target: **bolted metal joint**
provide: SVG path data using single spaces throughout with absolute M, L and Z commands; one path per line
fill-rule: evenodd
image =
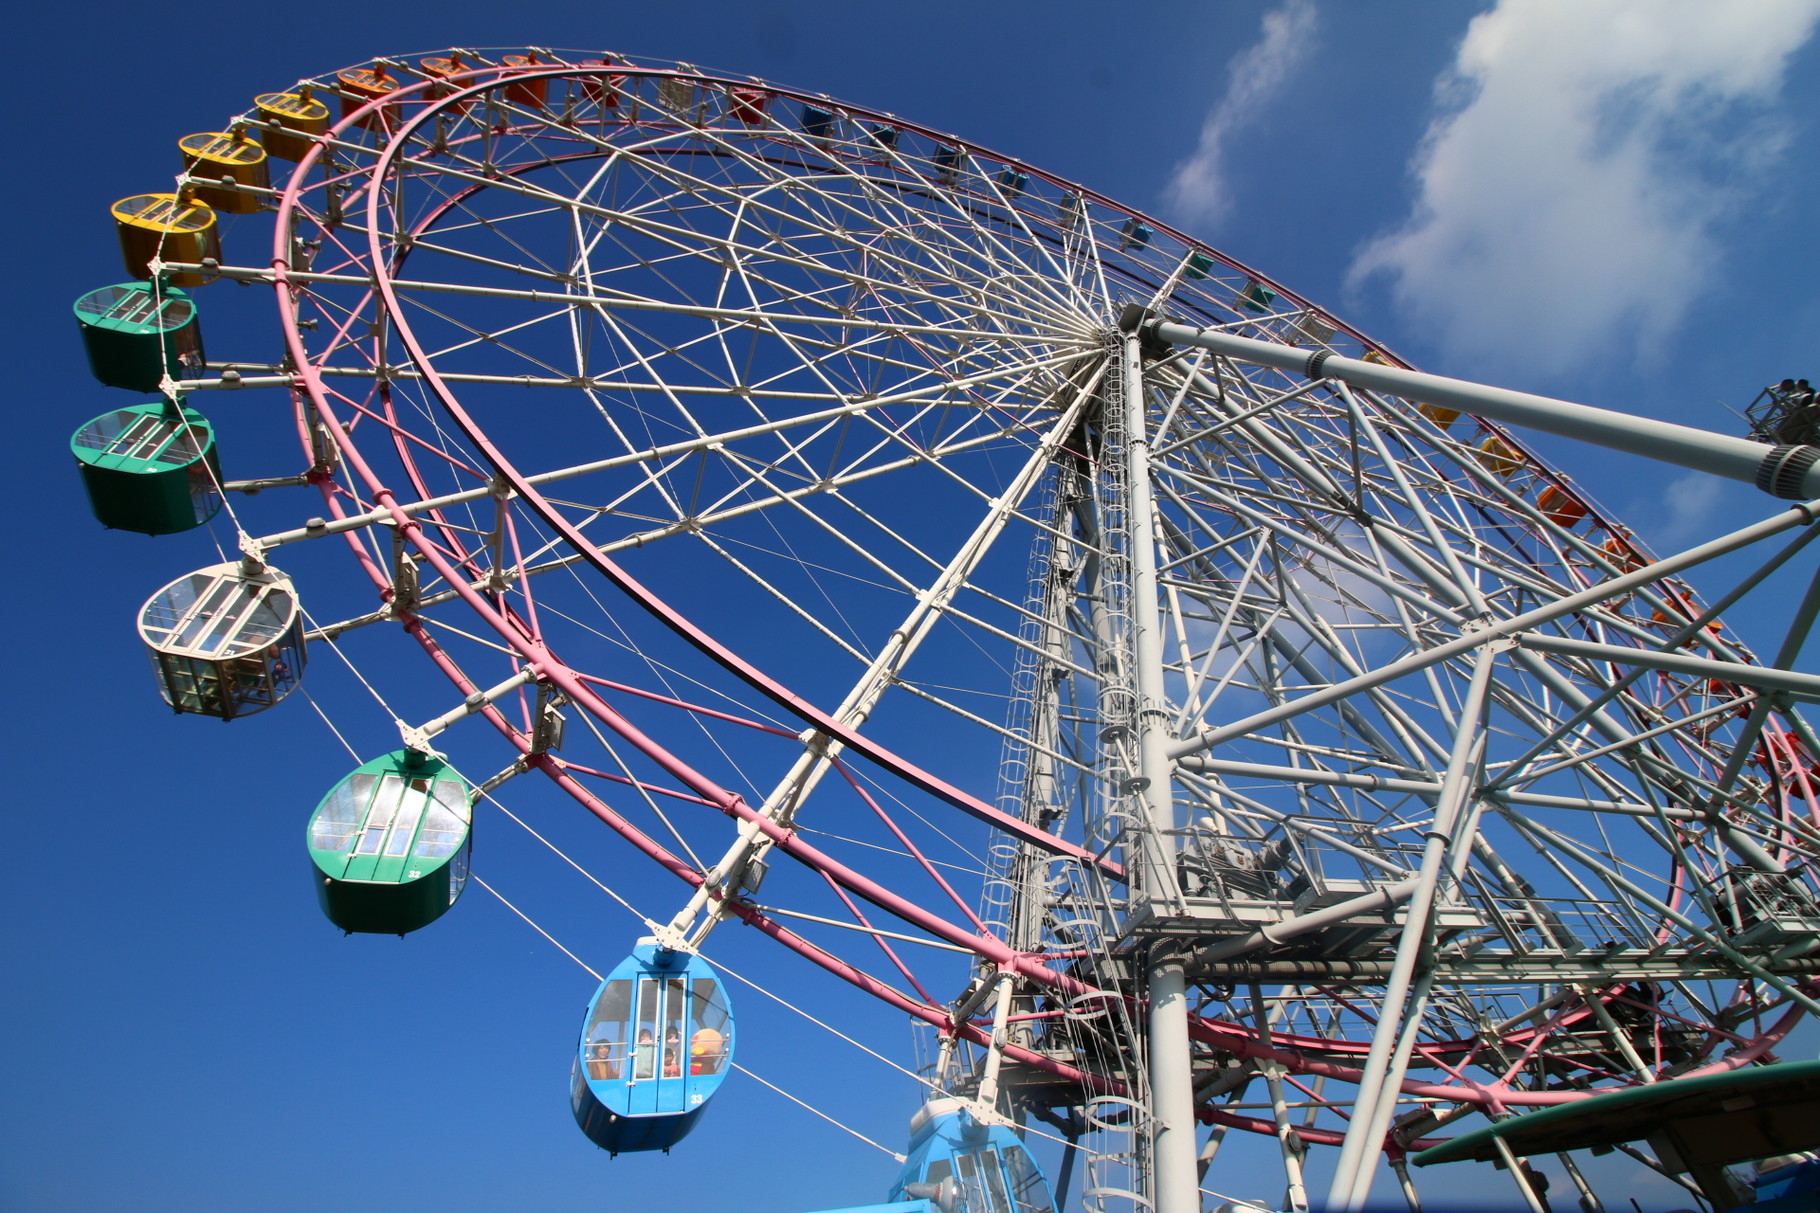
M 1759 489 L 1778 498 L 1790 500 L 1806 500 L 1810 495 L 1801 488 L 1807 472 L 1820 460 L 1820 447 L 1809 445 L 1778 445 L 1771 449 L 1757 470 L 1755 482 Z
M 1134 302 L 1126 304 L 1121 312 L 1117 325 L 1119 332 L 1138 335 L 1140 352 L 1145 359 L 1155 361 L 1166 357 L 1173 352 L 1173 345 L 1156 335 L 1156 327 L 1161 319 L 1152 308 Z

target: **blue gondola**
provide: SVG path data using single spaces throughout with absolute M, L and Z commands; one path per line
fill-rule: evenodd
M 1820 1162 L 1805 1154 L 1766 1158 L 1755 1163 L 1757 1173 L 1753 1184 L 1755 1199 L 1749 1207 L 1752 1213 L 1798 1213 L 1802 1210 L 1820 1207 Z
M 802 129 L 810 139 L 828 139 L 835 135 L 836 117 L 831 111 L 812 106 L 805 105 L 802 110 Z
M 961 1099 L 938 1097 L 925 1104 L 911 1120 L 909 1153 L 883 1204 L 828 1211 L 832 1213 L 1056 1213 L 1055 1201 L 1046 1178 L 1012 1127 L 975 1120 Z
M 609 974 L 591 1001 L 572 1068 L 572 1111 L 579 1126 L 595 1144 L 615 1154 L 624 1151 L 667 1150 L 692 1130 L 733 1062 L 734 1026 L 723 985 L 710 965 L 698 955 L 660 947 L 656 939 L 647 937 Z

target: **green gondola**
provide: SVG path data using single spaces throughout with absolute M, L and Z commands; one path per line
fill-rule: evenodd
M 307 828 L 312 872 L 321 906 L 328 919 L 347 933 L 405 934 L 438 919 L 460 895 L 467 879 L 471 849 L 471 786 L 434 755 L 401 749 L 367 762 L 343 779 L 318 805 Z
M 153 535 L 171 534 L 192 529 L 209 520 L 222 506 L 221 482 L 213 428 L 201 413 L 169 400 L 116 409 L 93 419 L 76 431 L 71 443 L 95 517 L 106 527 Z
M 146 281 L 105 286 L 82 295 L 74 306 L 91 370 L 102 384 L 142 392 L 158 391 L 165 376 L 180 379 L 187 366 L 199 367 L 204 360 L 196 308 L 184 290 Z

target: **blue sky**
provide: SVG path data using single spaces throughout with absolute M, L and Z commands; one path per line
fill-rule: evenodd
M 1430 3 L 1033 3 L 357 4 L 336 0 L 281 11 L 205 1 L 166 11 L 102 1 L 71 17 L 52 5 L 10 19 L 16 55 L 11 162 L 22 179 L 4 204 L 15 244 L 10 330 L 17 527 L 7 632 L 19 650 L 6 744 L 15 859 L 3 888 L 0 1206 L 23 1211 L 731 1207 L 785 1213 L 878 1199 L 892 1161 L 751 1083 L 729 1083 L 698 1133 L 674 1157 L 605 1159 L 574 1130 L 566 1105 L 567 1054 L 591 983 L 568 959 L 477 889 L 442 923 L 407 940 L 340 937 L 321 920 L 304 883 L 299 833 L 310 807 L 352 762 L 303 704 L 230 725 L 171 716 L 158 701 L 129 622 L 152 589 L 211 558 L 186 537 L 157 542 L 93 526 L 65 451 L 69 430 L 114 401 L 85 372 L 68 304 L 120 275 L 107 204 L 169 181 L 179 135 L 217 127 L 257 94 L 364 58 L 458 45 L 549 45 L 668 57 L 808 88 L 954 132 L 1162 216 L 1335 311 L 1423 368 L 1723 430 L 1763 382 L 1820 372 L 1820 258 L 1809 201 L 1820 187 L 1820 3 L 1789 0 Z M 895 1149 L 917 1098 L 912 1083 L 772 1002 L 736 985 L 743 1062 Z M 1542 440 L 1539 446 L 1655 547 L 1690 543 L 1768 512 L 1753 490 Z M 480 841 L 476 868 L 602 971 L 628 948 L 637 924 L 524 838 L 499 829 Z M 749 941 L 728 942 L 727 961 L 893 1057 L 911 1056 L 903 1021 Z M 649 911 L 668 914 L 677 895 L 562 804 L 527 793 L 528 811 Z M 1744 636 L 1772 648 L 1775 616 L 1741 620 Z M 363 711 L 347 678 L 326 692 Z

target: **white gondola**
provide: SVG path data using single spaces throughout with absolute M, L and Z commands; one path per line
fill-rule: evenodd
M 139 632 L 149 651 L 164 699 L 177 711 L 229 719 L 261 711 L 284 699 L 298 684 L 305 659 L 302 614 L 290 579 L 274 568 L 231 562 L 202 569 L 170 583 L 151 597 L 140 611 Z

